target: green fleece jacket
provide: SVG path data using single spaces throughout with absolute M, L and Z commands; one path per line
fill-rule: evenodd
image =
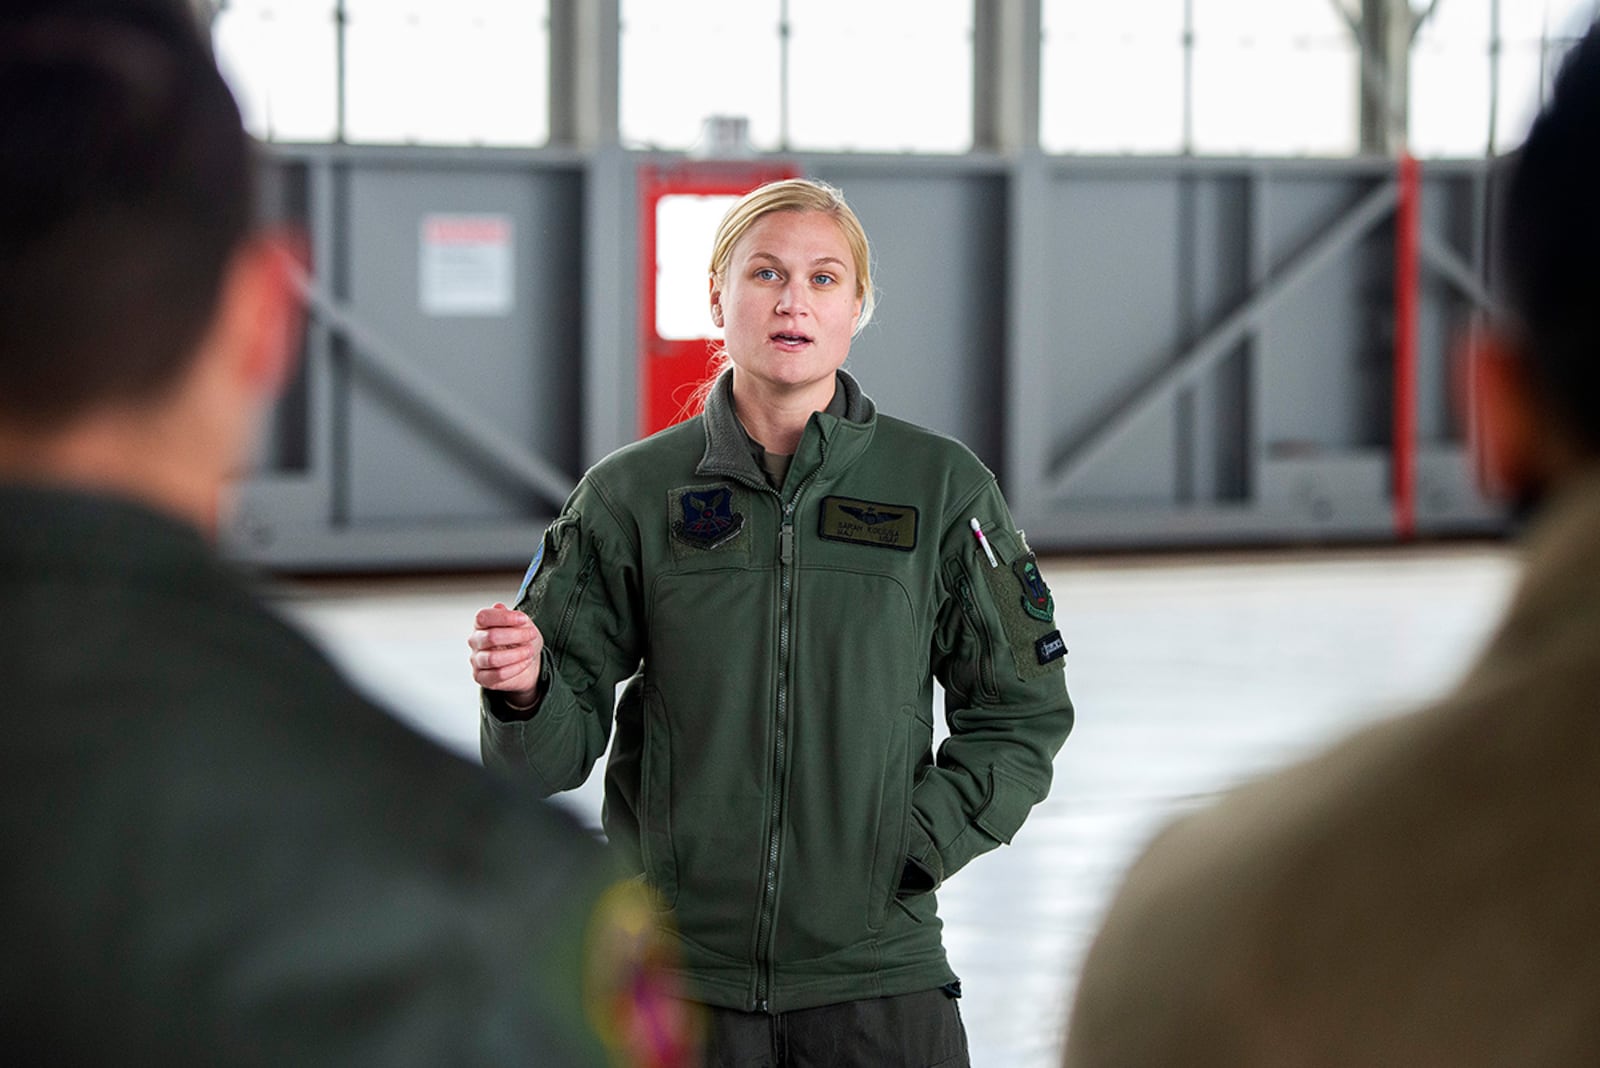
M 845 415 L 813 414 L 780 490 L 770 487 L 733 412 L 730 379 L 717 383 L 703 415 L 617 451 L 590 470 L 545 535 L 518 602 L 545 635 L 540 701 L 526 719 L 486 692 L 480 729 L 486 763 L 527 776 L 548 793 L 582 783 L 610 739 L 603 823 L 611 840 L 672 911 L 683 965 L 698 997 L 717 1006 L 773 1012 L 930 989 L 954 980 L 943 951 L 933 889 L 974 857 L 1012 839 L 1032 807 L 1049 792 L 1053 757 L 1074 723 L 1051 598 L 990 472 L 961 444 L 878 413 L 850 376 L 839 372 Z M 949 738 L 933 753 L 934 680 L 944 685 Z M 969 525 L 977 518 L 996 558 L 992 565 Z

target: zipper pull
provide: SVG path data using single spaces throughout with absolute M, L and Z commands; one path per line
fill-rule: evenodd
M 793 563 L 794 553 L 794 534 L 792 525 L 785 521 L 780 532 L 780 560 L 783 565 L 787 566 Z

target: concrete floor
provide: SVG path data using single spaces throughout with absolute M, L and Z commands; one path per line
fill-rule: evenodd
M 1393 714 L 1447 687 L 1486 638 L 1516 578 L 1515 557 L 1499 545 L 1474 545 L 1353 552 L 1049 560 L 1044 567 L 1070 649 L 1068 676 L 1079 724 L 1057 760 L 1055 787 L 1011 846 L 979 859 L 939 894 L 950 955 L 966 991 L 961 1005 L 979 1068 L 1042 1068 L 1055 1060 L 1079 963 L 1121 874 L 1159 825 L 1231 784 L 1287 762 L 1360 725 Z M 475 608 L 512 596 L 521 574 L 460 578 L 328 580 L 279 586 L 275 599 L 364 687 L 426 733 L 476 759 L 476 693 L 467 672 L 465 640 Z M 562 800 L 598 826 L 600 775 Z

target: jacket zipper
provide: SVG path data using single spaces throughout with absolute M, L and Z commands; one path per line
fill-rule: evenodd
M 957 584 L 963 610 L 980 643 L 980 686 L 985 696 L 992 700 L 998 699 L 998 690 L 994 675 L 992 655 L 992 638 L 987 624 L 976 606 L 969 579 L 963 574 Z
M 780 579 L 780 607 L 775 737 L 773 763 L 773 786 L 767 860 L 758 933 L 756 1008 L 763 1013 L 769 1011 L 772 963 L 771 945 L 774 934 L 774 917 L 777 888 L 777 872 L 782 832 L 783 788 L 787 755 L 787 725 L 789 698 L 792 599 L 795 540 L 793 521 L 796 506 L 805 489 L 825 464 L 826 440 L 819 444 L 820 455 L 817 467 L 802 480 L 789 500 L 782 503 L 779 545 Z
M 591 553 L 584 561 L 568 599 L 556 634 L 552 652 L 553 663 L 559 667 L 579 605 L 597 565 L 597 556 Z

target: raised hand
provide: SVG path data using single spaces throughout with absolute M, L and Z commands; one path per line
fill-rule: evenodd
M 468 640 L 473 678 L 477 684 L 485 689 L 502 692 L 511 706 L 529 708 L 535 703 L 541 655 L 544 640 L 540 631 L 527 615 L 497 602 L 493 607 L 479 610 L 475 616 L 475 626 Z

